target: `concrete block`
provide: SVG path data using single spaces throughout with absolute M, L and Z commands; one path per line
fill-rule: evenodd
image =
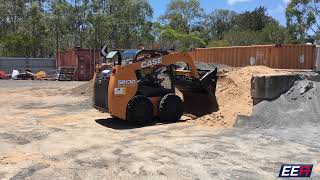
M 251 95 L 253 99 L 253 103 L 254 105 L 259 103 L 264 100 L 273 100 L 277 98 L 282 94 L 287 92 L 292 86 L 296 80 L 300 80 L 301 76 L 298 74 L 289 74 L 287 75 L 263 75 L 253 76 L 251 80 Z

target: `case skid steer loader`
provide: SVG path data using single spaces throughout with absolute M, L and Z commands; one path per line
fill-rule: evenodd
M 188 53 L 168 53 L 167 51 L 153 50 L 126 50 L 122 51 L 113 51 L 109 52 L 106 58 L 108 62 L 96 68 L 93 85 L 93 103 L 95 108 L 103 112 L 108 112 L 111 116 L 132 122 L 132 123 L 142 125 L 151 121 L 157 116 L 161 121 L 174 122 L 179 121 L 184 112 L 199 115 L 214 111 L 217 107 L 215 99 L 215 92 L 217 80 L 217 68 L 203 71 L 197 69 L 191 57 Z M 176 88 L 182 93 L 183 97 L 176 96 Z

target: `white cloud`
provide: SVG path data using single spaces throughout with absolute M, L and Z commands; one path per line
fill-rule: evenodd
M 283 3 L 287 5 L 288 4 L 292 1 L 290 0 L 283 0 Z
M 285 12 L 285 10 L 287 6 L 291 1 L 292 0 L 282 0 L 282 3 L 278 4 L 276 8 L 271 10 L 269 10 L 273 13 L 281 13 Z
M 283 13 L 284 12 L 286 7 L 284 6 L 286 5 L 280 4 L 279 4 L 275 7 L 277 8 L 269 9 L 269 11 L 272 15 L 273 14 Z
M 228 4 L 231 5 L 235 5 L 237 3 L 245 2 L 249 2 L 253 0 L 228 0 Z

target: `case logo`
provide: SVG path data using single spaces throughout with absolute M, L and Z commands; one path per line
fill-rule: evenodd
M 162 58 L 156 58 L 158 59 L 154 59 L 146 61 L 145 61 L 141 63 L 141 67 L 143 68 L 155 65 L 162 64 Z

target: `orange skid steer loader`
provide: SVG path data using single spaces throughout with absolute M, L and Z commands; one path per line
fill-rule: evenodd
M 215 94 L 217 79 L 217 68 L 210 70 L 198 70 L 194 62 L 188 53 L 168 53 L 167 51 L 153 50 L 126 50 L 122 51 L 110 51 L 106 57 L 108 63 L 97 67 L 94 78 L 93 91 L 93 103 L 95 108 L 103 112 L 108 112 L 111 116 L 128 121 L 135 124 L 143 125 L 150 122 L 157 116 L 161 121 L 174 122 L 179 121 L 184 112 L 197 115 L 202 115 L 214 111 L 217 107 L 215 98 Z M 183 96 L 176 95 L 177 88 L 181 92 Z

